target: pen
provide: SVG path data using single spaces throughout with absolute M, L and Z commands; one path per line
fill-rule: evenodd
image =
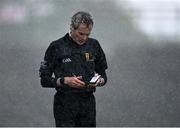
M 73 73 L 72 72 L 72 76 L 76 77 L 77 76 Z

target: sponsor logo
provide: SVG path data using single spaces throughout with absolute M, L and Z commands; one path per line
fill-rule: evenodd
M 64 63 L 68 63 L 71 62 L 71 59 L 69 58 L 66 58 L 62 59 L 63 64 Z
M 89 53 L 85 53 L 86 62 L 87 61 L 89 61 L 90 57 Z
M 86 61 L 94 61 L 92 53 L 85 53 L 85 57 Z

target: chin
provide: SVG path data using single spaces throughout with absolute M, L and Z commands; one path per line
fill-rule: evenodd
M 77 44 L 82 45 L 86 42 L 77 42 Z

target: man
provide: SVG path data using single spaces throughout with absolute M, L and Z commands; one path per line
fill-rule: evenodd
M 76 126 L 81 127 L 79 126 L 96 127 L 96 112 L 95 99 L 93 94 L 97 86 L 98 87 L 105 85 L 107 78 L 106 74 L 107 64 L 106 60 L 105 55 L 99 43 L 96 39 L 89 38 L 90 33 L 93 27 L 93 20 L 91 15 L 86 12 L 80 11 L 73 15 L 71 19 L 70 32 L 63 37 L 57 40 L 52 42 L 48 48 L 45 54 L 44 61 L 41 63 L 40 72 L 41 83 L 42 87 L 56 88 L 57 92 L 54 97 L 54 114 L 56 126 L 66 126 L 64 127 L 72 126 L 70 127 Z M 94 83 L 90 83 L 91 78 L 98 75 L 102 76 Z

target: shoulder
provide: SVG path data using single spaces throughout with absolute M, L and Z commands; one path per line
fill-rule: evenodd
M 94 38 L 88 38 L 89 42 L 94 43 L 95 44 L 100 42 L 96 39 Z
M 88 39 L 89 41 L 88 40 L 89 44 L 93 45 L 95 47 L 99 47 L 100 45 L 99 41 L 97 39 L 93 38 L 90 38 Z
M 96 50 L 100 50 L 101 48 L 101 46 L 98 40 L 93 38 L 89 38 L 89 44 L 92 46 L 94 46 L 92 47 Z
M 62 38 L 60 38 L 51 42 L 50 45 L 51 46 L 57 46 L 65 44 L 65 41 L 63 40 L 65 40 L 63 36 Z
M 49 48 L 52 49 L 53 49 L 56 48 L 54 49 L 58 48 L 63 47 L 67 44 L 66 41 L 66 37 L 64 37 L 66 36 L 62 37 L 58 39 L 53 41 L 49 44 Z

